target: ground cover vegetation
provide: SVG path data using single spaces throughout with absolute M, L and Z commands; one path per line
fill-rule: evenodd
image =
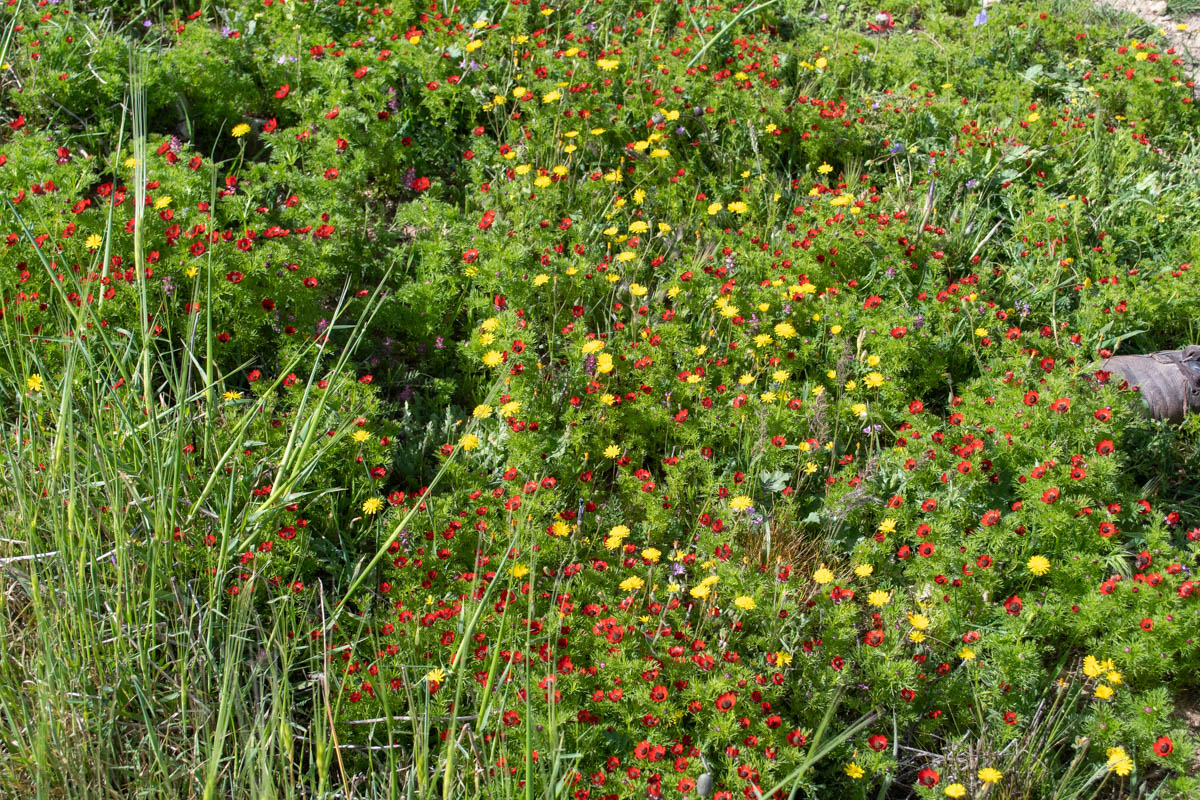
M 0 470 L 0 793 L 15 797 L 444 797 L 987 798 L 1194 797 L 1200 621 L 1200 424 L 1148 420 L 1136 394 L 1097 366 L 1104 356 L 1200 343 L 1200 155 L 1192 64 L 1137 20 L 1077 2 L 801 3 L 386 3 L 315 0 L 171 4 L 7 0 L 2 23 Z

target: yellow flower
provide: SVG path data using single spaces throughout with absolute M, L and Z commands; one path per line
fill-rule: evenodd
M 551 535 L 552 535 L 558 538 L 565 538 L 570 532 L 570 527 L 563 520 L 558 520 L 553 525 L 551 529 Z
M 617 458 L 621 451 L 621 450 L 616 444 L 611 444 L 603 451 L 603 455 L 607 458 L 613 459 Z
M 646 560 L 652 563 L 657 563 L 662 555 L 661 551 L 656 548 L 650 547 L 652 548 L 647 548 L 642 551 L 641 556 Z
M 228 401 L 240 400 L 243 396 L 241 392 L 236 391 L 232 390 L 229 390 L 223 393 L 223 398 Z
M 814 573 L 813 578 L 817 583 L 823 585 L 831 582 L 834 578 L 834 573 L 826 567 L 826 565 L 822 563 L 816 572 Z
M 1028 560 L 1027 567 L 1030 572 L 1036 576 L 1042 576 L 1048 573 L 1050 569 L 1050 561 L 1043 556 L 1039 555 L 1035 555 Z
M 619 584 L 620 588 L 624 591 L 636 591 L 644 586 L 644 580 L 637 576 L 632 576 L 627 578 Z
M 561 92 L 555 90 L 543 95 L 542 99 L 543 103 L 552 103 L 562 98 Z
M 37 393 L 42 391 L 44 387 L 43 379 L 40 374 L 34 373 L 29 376 L 26 381 L 27 389 L 32 393 Z
M 512 577 L 519 579 L 530 573 L 528 567 L 523 564 L 516 564 L 509 570 Z
M 964 797 L 966 793 L 965 787 L 960 783 L 951 783 L 944 790 L 945 795 L 955 799 Z
M 427 683 L 440 685 L 446 681 L 446 673 L 440 668 L 435 668 L 426 674 L 425 679 Z
M 854 762 L 850 762 L 844 767 L 845 774 L 855 780 L 862 778 L 865 773 L 861 767 Z
M 702 584 L 691 589 L 690 592 L 691 596 L 697 599 L 704 599 L 710 594 L 710 587 Z
M 1133 768 L 1134 764 L 1123 748 L 1119 747 L 1111 747 L 1106 752 L 1108 769 L 1115 772 L 1120 776 L 1126 776 L 1130 774 Z
M 815 67 L 818 69 L 824 69 L 827 65 L 827 59 L 823 56 L 817 58 L 815 62 Z
M 1105 678 L 1110 684 L 1119 685 L 1123 682 L 1123 678 L 1122 674 L 1114 670 L 1107 673 Z
M 507 418 L 517 415 L 520 411 L 521 406 L 518 401 L 509 401 L 501 406 L 499 410 L 502 417 Z
M 476 435 L 468 433 L 461 437 L 458 444 L 466 451 L 470 451 L 478 448 L 480 444 L 480 440 Z
M 756 605 L 755 601 L 751 597 L 743 595 L 735 598 L 734 603 L 735 606 L 742 610 L 747 611 L 754 609 Z
M 830 328 L 830 333 L 833 335 L 837 335 L 841 333 L 843 329 L 841 325 L 835 325 Z
M 709 215 L 714 215 L 718 213 L 723 209 L 723 205 L 719 202 L 713 202 L 708 206 L 706 210 Z
M 833 167 L 827 163 L 823 162 L 818 168 L 818 172 L 823 175 L 829 174 L 833 171 Z
M 1094 691 L 1096 697 L 1102 700 L 1110 699 L 1113 695 L 1114 691 L 1111 687 L 1104 684 L 1099 684 Z
M 790 665 L 793 659 L 791 654 L 785 651 L 778 651 L 776 654 L 776 665 L 785 667 Z
M 750 497 L 746 496 L 736 496 L 730 500 L 729 504 L 731 509 L 735 511 L 743 511 L 752 506 L 752 501 Z
M 882 359 L 876 354 L 871 354 L 866 357 L 866 362 L 870 367 L 874 367 L 878 366 Z
M 614 367 L 614 363 L 612 355 L 608 353 L 601 353 L 597 358 L 596 366 L 595 368 L 597 373 L 602 374 L 606 374 L 613 371 Z
M 95 250 L 102 246 L 103 242 L 103 238 L 97 234 L 90 234 L 85 241 L 85 246 L 90 250 Z
M 868 602 L 872 605 L 878 607 L 882 607 L 890 601 L 890 592 L 882 590 L 873 590 L 868 596 Z
M 381 510 L 384 504 L 380 498 L 376 497 L 372 497 L 363 502 L 362 509 L 363 513 L 369 515 L 374 515 L 380 510 Z
M 250 132 L 251 126 L 245 123 L 241 123 L 232 128 L 231 133 L 235 138 L 239 138 Z
M 916 629 L 922 631 L 926 630 L 929 627 L 930 621 L 927 616 L 920 614 L 912 614 L 910 613 L 907 618 L 910 624 Z
M 884 382 L 884 376 L 877 372 L 871 372 L 866 376 L 865 383 L 868 388 L 875 389 L 881 387 Z
M 964 648 L 959 651 L 958 655 L 964 660 L 969 661 L 975 659 L 976 655 L 975 651 L 968 648 Z
M 860 564 L 855 567 L 855 575 L 861 578 L 866 578 L 873 574 L 874 569 L 872 564 Z
M 650 156 L 652 158 L 667 158 L 670 154 L 669 150 L 661 148 L 656 148 L 651 151 Z
M 1090 678 L 1095 678 L 1102 674 L 1103 670 L 1099 661 L 1092 655 L 1087 655 L 1083 662 L 1083 670 L 1086 676 Z
M 925 634 L 918 630 L 913 630 L 909 632 L 908 638 L 914 643 L 921 643 L 926 639 Z
M 612 71 L 619 65 L 619 61 L 611 59 L 599 59 L 596 63 L 598 67 L 605 71 Z
M 891 533 L 895 531 L 896 527 L 896 520 L 892 518 L 885 518 L 879 525 L 878 530 L 882 533 Z
M 747 203 L 740 201 L 736 201 L 728 204 L 728 210 L 739 215 L 747 212 L 748 208 Z
M 502 354 L 496 350 L 489 350 L 483 357 L 483 362 L 486 366 L 494 368 L 502 362 Z
M 637 297 L 641 297 L 647 294 L 647 288 L 637 283 L 630 283 L 630 291 L 633 296 Z
M 862 403 L 856 403 L 851 408 L 852 413 L 856 416 L 865 418 L 867 415 L 867 406 Z
M 370 434 L 366 431 L 361 429 L 356 431 L 352 434 L 352 438 L 356 443 L 360 443 L 364 442 L 369 438 Z
M 1003 776 L 1001 772 L 991 767 L 984 767 L 977 773 L 980 780 L 987 784 L 995 783 L 1001 780 Z
M 169 196 L 162 196 L 157 199 L 154 204 L 155 210 L 160 210 L 170 205 L 173 198 Z
M 489 417 L 492 413 L 493 409 L 490 405 L 484 404 L 478 404 L 473 411 L 473 417 L 480 419 Z

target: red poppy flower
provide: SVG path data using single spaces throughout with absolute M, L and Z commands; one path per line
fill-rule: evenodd
M 935 787 L 939 781 L 940 777 L 938 772 L 930 768 L 923 768 L 918 773 L 918 783 L 923 786 L 928 787 Z
M 1094 412 L 1094 416 L 1098 421 L 1105 422 L 1111 418 L 1111 410 L 1107 408 L 1102 408 Z
M 1038 404 L 1039 394 L 1034 390 L 1029 390 L 1024 396 L 1024 403 L 1028 406 L 1032 406 Z
M 876 734 L 868 737 L 868 744 L 871 749 L 877 752 L 881 751 L 887 746 L 888 738 L 884 735 L 880 734 Z
M 1058 488 L 1051 488 L 1043 492 L 1042 497 L 1042 501 L 1045 503 L 1050 504 L 1054 503 L 1058 499 L 1060 494 Z
M 289 94 L 290 90 L 290 85 L 285 82 L 275 93 L 275 99 L 284 99 Z
M 981 519 L 981 525 L 986 527 L 998 524 L 1001 515 L 999 510 L 992 509 L 985 512 Z
M 1164 735 L 1158 738 L 1153 745 L 1154 752 L 1161 757 L 1168 757 L 1173 751 L 1173 742 L 1169 736 Z
M 883 642 L 884 636 L 883 632 L 879 630 L 872 630 L 867 632 L 864 637 L 864 641 L 868 646 L 877 647 Z
M 917 414 L 924 410 L 924 405 L 922 401 L 918 400 L 910 401 L 908 408 L 910 414 Z
M 1098 534 L 1107 539 L 1119 530 L 1112 522 L 1103 522 L 1099 524 Z
M 1154 623 L 1152 619 L 1148 617 L 1141 619 L 1140 626 L 1142 630 L 1149 631 L 1153 629 Z
M 724 712 L 728 712 L 732 710 L 736 703 L 736 694 L 732 692 L 725 692 L 718 696 L 714 703 L 715 707 L 720 711 Z
M 1003 605 L 1007 613 L 1014 615 L 1019 615 L 1021 612 L 1023 607 L 1023 603 L 1020 597 L 1016 595 L 1014 595 L 1006 600 Z
M 653 688 L 650 693 L 650 699 L 655 702 L 662 702 L 666 700 L 668 696 L 668 691 L 666 687 L 660 685 Z
M 929 542 L 923 542 L 918 548 L 918 553 L 923 557 L 929 557 L 935 552 L 935 547 L 933 543 Z
M 1096 452 L 1100 455 L 1110 455 L 1114 450 L 1114 442 L 1111 440 L 1101 440 L 1096 446 Z
M 425 177 L 420 177 L 413 181 L 413 187 L 414 191 L 421 192 L 428 190 L 430 183 L 429 178 Z

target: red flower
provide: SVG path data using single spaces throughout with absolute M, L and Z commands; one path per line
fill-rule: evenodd
M 284 99 L 289 94 L 290 90 L 290 85 L 285 83 L 275 92 L 275 99 Z
M 934 552 L 935 548 L 933 543 L 929 542 L 923 542 L 918 548 L 918 553 L 923 557 L 930 557 Z
M 1099 525 L 1098 534 L 1105 538 L 1108 538 L 1118 531 L 1117 527 L 1111 522 L 1103 522 Z
M 998 524 L 1001 515 L 999 510 L 992 509 L 984 513 L 981 519 L 981 526 L 993 526 Z
M 939 781 L 940 777 L 938 772 L 930 768 L 922 768 L 918 774 L 918 783 L 923 786 L 928 787 L 935 787 Z
M 917 414 L 924 410 L 924 406 L 922 400 L 915 400 L 909 403 L 908 409 L 910 414 Z
M 868 646 L 877 647 L 884 641 L 884 635 L 882 631 L 878 630 L 872 630 L 867 632 L 864 637 L 864 641 Z
M 1023 607 L 1022 599 L 1016 595 L 1014 595 L 1003 603 L 1006 612 L 1012 615 L 1019 615 Z
M 654 702 L 662 702 L 666 700 L 668 696 L 668 691 L 666 687 L 661 685 L 658 685 L 653 688 L 650 693 L 650 699 Z
M 1142 630 L 1149 631 L 1153 629 L 1154 623 L 1152 619 L 1148 617 L 1141 619 L 1140 626 Z
M 1043 492 L 1042 496 L 1042 500 L 1044 503 L 1051 504 L 1055 502 L 1059 497 L 1059 490 L 1056 488 L 1051 488 Z
M 1153 745 L 1154 752 L 1161 757 L 1168 757 L 1173 751 L 1173 742 L 1169 736 L 1164 735 L 1158 738 Z
M 355 72 L 354 71 L 354 76 L 356 79 L 360 79 L 365 76 L 368 72 L 368 67 L 364 65 L 357 68 Z
M 1034 390 L 1029 390 L 1024 396 L 1024 403 L 1028 406 L 1032 406 L 1037 404 L 1039 397 L 1038 393 Z
M 736 703 L 736 694 L 732 692 L 725 692 L 718 696 L 714 703 L 715 707 L 720 711 L 724 712 L 728 712 L 732 710 Z
M 886 736 L 881 734 L 876 734 L 868 737 L 868 744 L 871 749 L 877 752 L 881 751 L 887 746 L 888 740 Z
M 1114 450 L 1114 442 L 1111 440 L 1101 440 L 1096 446 L 1096 452 L 1100 455 L 1110 455 Z
M 413 181 L 413 189 L 418 192 L 425 192 L 430 186 L 430 182 L 428 177 L 420 177 Z

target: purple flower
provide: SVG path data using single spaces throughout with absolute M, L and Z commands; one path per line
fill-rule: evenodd
M 974 21 L 973 27 L 979 27 L 987 23 L 988 19 L 986 9 L 981 9 L 975 18 Z

